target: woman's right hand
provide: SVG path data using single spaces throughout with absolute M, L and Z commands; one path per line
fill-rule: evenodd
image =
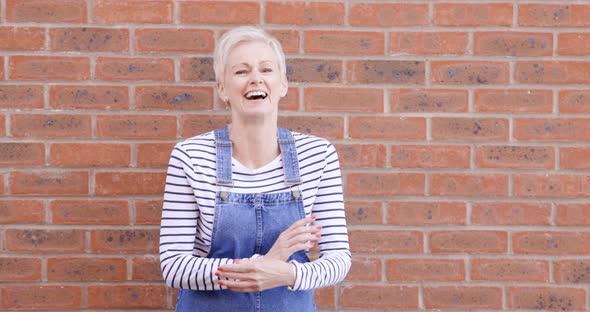
M 317 218 L 314 216 L 309 216 L 295 222 L 288 228 L 280 234 L 270 250 L 264 257 L 286 261 L 291 255 L 300 250 L 307 250 L 314 246 L 321 236 L 319 233 L 321 226 L 307 225 L 313 222 Z

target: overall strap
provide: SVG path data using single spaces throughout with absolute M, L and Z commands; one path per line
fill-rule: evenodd
M 216 152 L 217 185 L 228 186 L 233 186 L 232 173 L 232 143 L 229 137 L 229 133 L 228 126 L 226 125 L 223 127 L 219 128 L 214 131 L 215 136 Z
M 290 186 L 301 184 L 301 180 L 299 170 L 299 166 L 295 144 L 295 141 L 292 134 L 289 130 L 282 128 L 278 128 L 278 139 L 282 157 L 285 179 L 285 183 Z

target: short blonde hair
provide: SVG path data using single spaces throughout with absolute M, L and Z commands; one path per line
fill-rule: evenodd
M 287 82 L 285 56 L 280 43 L 276 38 L 260 28 L 252 26 L 241 26 L 228 31 L 222 35 L 215 49 L 214 54 L 213 65 L 216 81 L 222 84 L 224 83 L 224 72 L 227 61 L 227 57 L 229 53 L 234 47 L 240 43 L 254 41 L 260 41 L 269 45 L 277 56 L 279 69 L 282 76 Z

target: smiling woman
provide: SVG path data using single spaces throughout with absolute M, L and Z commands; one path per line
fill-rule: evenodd
M 176 144 L 170 159 L 166 183 L 160 235 L 160 259 L 163 276 L 170 287 L 180 288 L 175 311 L 316 311 L 312 289 L 328 286 L 342 281 L 350 269 L 351 261 L 345 217 L 340 166 L 334 146 L 325 139 L 277 127 L 278 101 L 286 95 L 288 87 L 284 54 L 278 41 L 262 30 L 254 27 L 239 27 L 224 34 L 216 48 L 214 62 L 218 94 L 231 111 L 231 124 L 210 132 L 198 135 Z M 320 259 L 311 262 L 307 250 L 317 244 L 320 251 Z

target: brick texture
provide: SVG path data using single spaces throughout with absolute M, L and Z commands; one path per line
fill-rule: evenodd
M 343 283 L 314 291 L 318 311 L 496 311 L 501 310 L 590 311 L 590 88 L 590 4 L 585 1 L 463 0 L 459 1 L 231 0 L 1 0 L 0 5 L 0 205 L 0 311 L 123 311 L 173 311 L 179 290 L 166 288 L 161 275 L 158 252 L 163 193 L 170 153 L 175 143 L 227 124 L 232 118 L 217 94 L 212 54 L 222 34 L 237 25 L 258 25 L 277 37 L 285 52 L 289 91 L 279 104 L 278 126 L 329 139 L 339 154 L 353 267 Z M 315 247 L 309 255 L 319 256 Z

